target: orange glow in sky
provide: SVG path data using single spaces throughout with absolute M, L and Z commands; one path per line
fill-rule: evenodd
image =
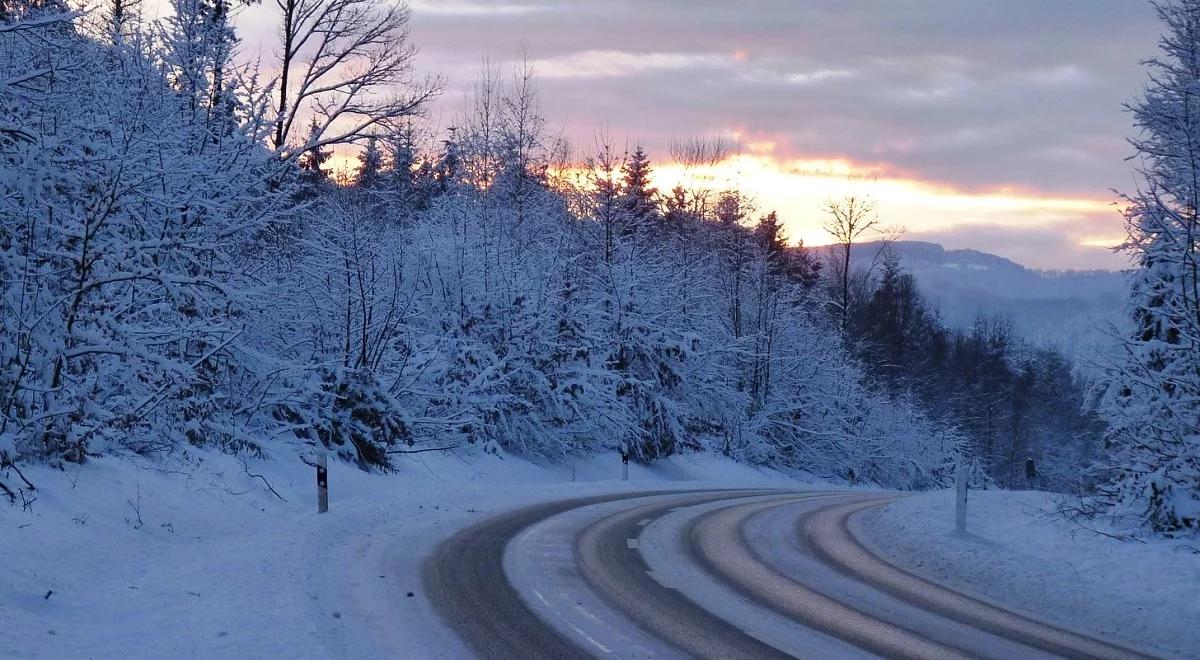
M 759 214 L 777 210 L 791 240 L 811 245 L 829 244 L 830 239 L 821 227 L 825 202 L 852 194 L 868 196 L 875 200 L 881 225 L 928 232 L 975 226 L 1069 230 L 1079 245 L 1108 247 L 1120 241 L 1120 219 L 1110 200 L 1046 196 L 1026 191 L 1004 189 L 985 192 L 967 192 L 943 185 L 883 173 L 843 160 L 792 159 L 783 161 L 759 152 L 735 156 L 714 166 L 691 168 L 668 164 L 655 166 L 654 183 L 664 193 L 676 185 L 717 190 L 738 189 L 752 196 Z
M 772 144 L 761 142 L 746 145 L 748 151 L 711 166 L 687 167 L 670 163 L 653 164 L 653 184 L 664 195 L 677 185 L 694 190 L 741 191 L 752 203 L 752 219 L 776 210 L 790 240 L 812 246 L 829 244 L 831 239 L 822 227 L 825 203 L 851 194 L 869 197 L 875 202 L 881 228 L 903 230 L 904 238 L 923 239 L 922 234 L 949 231 L 970 235 L 971 227 L 1044 230 L 1065 234 L 1080 248 L 1111 248 L 1123 239 L 1121 220 L 1110 199 L 1038 195 L 1035 191 L 1004 189 L 981 192 L 964 191 L 949 186 L 888 173 L 876 167 L 859 165 L 844 159 L 780 159 L 770 155 Z M 328 160 L 328 169 L 335 178 L 350 180 L 358 166 L 356 154 L 339 151 Z M 586 172 L 581 166 L 564 173 L 578 185 L 586 185 Z M 1025 264 L 1036 267 L 1053 267 L 1057 255 L 1047 253 L 1045 262 Z M 987 251 L 989 246 L 982 240 L 969 242 L 972 247 Z

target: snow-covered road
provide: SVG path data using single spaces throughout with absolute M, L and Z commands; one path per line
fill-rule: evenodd
M 679 457 L 631 469 L 630 482 L 622 482 L 619 459 L 605 456 L 570 466 L 537 466 L 513 457 L 415 455 L 398 474 L 368 475 L 341 463 L 330 464 L 331 512 L 315 514 L 312 469 L 298 461 L 250 461 L 202 451 L 185 462 L 101 459 L 79 468 L 26 470 L 39 489 L 31 507 L 0 507 L 0 658 L 415 658 L 468 658 L 479 653 L 422 583 L 422 572 L 446 541 L 469 529 L 507 519 L 518 524 L 494 531 L 489 560 L 460 568 L 469 602 L 463 612 L 483 613 L 480 621 L 538 629 L 545 640 L 576 652 L 624 657 L 687 657 L 689 644 L 712 643 L 714 648 L 776 649 L 825 659 L 891 653 L 880 643 L 928 643 L 957 652 L 987 649 L 993 657 L 1035 658 L 1058 655 L 944 615 L 931 603 L 912 602 L 818 555 L 819 544 L 846 536 L 806 536 L 806 526 L 836 502 L 875 501 L 892 495 L 864 488 L 852 493 L 707 456 Z M 1200 658 L 1196 586 L 1200 581 L 1200 561 L 1187 540 L 1122 543 L 1045 515 L 1054 498 L 1043 493 L 972 492 L 971 535 L 955 537 L 950 492 L 905 496 L 849 517 L 850 530 L 872 554 L 995 605 L 1164 657 Z M 852 635 L 829 629 L 863 618 L 875 621 Z M 652 621 L 628 611 L 648 602 Z M 563 503 L 580 498 L 601 498 L 583 507 Z M 510 610 L 496 606 L 496 593 L 505 593 Z M 553 654 L 531 650 L 528 659 Z
M 1137 658 L 1146 654 L 1014 613 L 931 582 L 881 560 L 857 538 L 854 520 L 862 512 L 890 502 L 894 496 L 819 492 L 704 491 L 612 494 L 540 504 L 483 521 L 450 538 L 424 565 L 424 592 L 437 610 L 477 655 L 490 658 L 651 657 L 760 658 L 781 657 L 1002 658 Z

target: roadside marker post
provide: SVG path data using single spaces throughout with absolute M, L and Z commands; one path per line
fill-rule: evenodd
M 328 485 L 327 456 L 326 452 L 318 452 L 316 469 L 317 477 L 318 505 L 318 513 L 324 513 L 328 512 Z
M 629 455 L 627 451 L 621 451 L 621 457 L 623 466 L 622 467 L 622 481 L 628 481 L 629 475 Z
M 966 514 L 968 483 L 968 476 L 967 463 L 961 457 L 957 464 L 956 473 L 956 531 L 960 534 L 966 534 Z
M 315 462 L 303 456 L 300 457 L 301 461 L 310 466 L 316 468 L 317 497 L 318 513 L 328 513 L 328 482 L 327 453 L 324 451 L 314 451 Z

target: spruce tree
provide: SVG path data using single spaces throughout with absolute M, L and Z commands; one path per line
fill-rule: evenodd
M 368 139 L 367 144 L 362 153 L 359 167 L 356 174 L 355 182 L 358 187 L 365 189 L 375 189 L 383 183 L 383 154 L 379 147 L 377 138 L 373 136 Z
M 322 169 L 332 155 L 319 143 L 320 137 L 320 126 L 314 117 L 310 124 L 310 132 L 307 144 L 309 145 L 297 161 L 298 166 L 301 171 L 301 182 L 307 187 L 318 187 L 328 183 L 328 174 Z
M 620 195 L 620 205 L 629 225 L 633 228 L 646 228 L 656 223 L 659 219 L 657 196 L 658 192 L 651 182 L 651 167 L 649 158 L 639 144 L 633 153 L 624 160 L 621 170 Z
M 864 306 L 856 311 L 855 342 L 866 361 L 874 364 L 878 375 L 895 391 L 905 389 L 908 380 L 919 376 L 922 348 L 931 331 L 930 314 L 911 274 L 904 272 L 899 258 L 893 250 L 887 249 L 884 255 L 883 271 L 877 288 Z
M 403 199 L 408 199 L 413 190 L 415 182 L 415 169 L 418 163 L 414 130 L 410 122 L 391 137 L 388 143 L 389 148 L 390 166 L 387 185 Z
M 1135 328 L 1125 342 L 1125 361 L 1112 370 L 1105 411 L 1111 426 L 1106 439 L 1112 460 L 1103 492 L 1117 513 L 1132 515 L 1156 532 L 1177 533 L 1200 530 L 1200 254 L 1200 99 L 1200 0 L 1172 0 L 1154 5 L 1166 29 L 1159 57 L 1148 61 L 1149 81 L 1143 97 L 1128 106 L 1139 134 L 1130 141 L 1139 155 L 1140 191 L 1126 197 L 1127 239 L 1123 246 L 1137 266 L 1130 296 L 1131 313 Z

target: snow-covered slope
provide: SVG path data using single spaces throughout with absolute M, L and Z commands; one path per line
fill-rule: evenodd
M 1055 496 L 1044 492 L 971 491 L 968 506 L 968 535 L 954 534 L 954 501 L 952 491 L 933 492 L 900 499 L 886 507 L 867 513 L 860 526 L 883 555 L 923 576 L 1067 627 L 1095 630 L 1114 640 L 1136 645 L 1147 642 L 1189 658 L 1200 657 L 1200 627 L 1186 623 L 1200 621 L 1200 599 L 1196 599 L 1196 587 L 1200 582 L 1200 559 L 1193 541 L 1156 539 L 1125 542 L 1087 530 L 1056 515 Z
M 315 515 L 312 470 L 297 460 L 243 462 L 237 457 L 192 450 L 185 459 L 153 461 L 108 457 L 66 471 L 30 466 L 25 473 L 39 488 L 28 510 L 0 503 L 0 531 L 4 570 L 0 572 L 0 658 L 462 657 L 467 652 L 422 593 L 419 568 L 438 543 L 464 527 L 498 513 L 543 501 L 618 491 L 718 487 L 798 487 L 800 482 L 713 456 L 679 456 L 648 467 L 631 466 L 631 481 L 622 483 L 616 456 L 593 457 L 576 465 L 541 466 L 510 457 L 462 454 L 408 456 L 397 474 L 371 476 L 339 462 L 330 465 L 331 513 Z M 1192 591 L 1200 576 L 1200 557 L 1189 553 L 1186 542 L 1121 543 L 1083 531 L 1070 523 L 1041 519 L 1046 495 L 996 491 L 972 494 L 971 538 L 951 538 L 950 496 L 942 492 L 905 498 L 871 517 L 872 539 L 897 561 L 939 579 L 1063 623 L 1107 632 L 1118 639 L 1154 639 L 1187 655 L 1200 644 L 1196 631 L 1179 624 L 1200 617 Z M 1103 620 L 1077 620 L 1076 602 L 1107 602 Z
M 413 455 L 402 461 L 399 473 L 372 476 L 341 462 L 330 463 L 331 512 L 316 515 L 313 470 L 296 459 L 247 462 L 213 452 L 189 450 L 187 457 L 150 461 L 109 456 L 63 472 L 36 465 L 23 468 L 37 488 L 27 511 L 0 498 L 0 592 L 0 658 L 291 658 L 462 657 L 461 647 L 421 594 L 418 567 L 435 546 L 455 531 L 495 513 L 542 501 L 625 490 L 751 486 L 796 487 L 800 482 L 714 456 L 694 455 L 659 461 L 651 469 L 631 464 L 631 481 L 620 482 L 620 460 L 614 455 L 581 459 L 577 465 L 539 466 L 517 458 L 480 454 Z

